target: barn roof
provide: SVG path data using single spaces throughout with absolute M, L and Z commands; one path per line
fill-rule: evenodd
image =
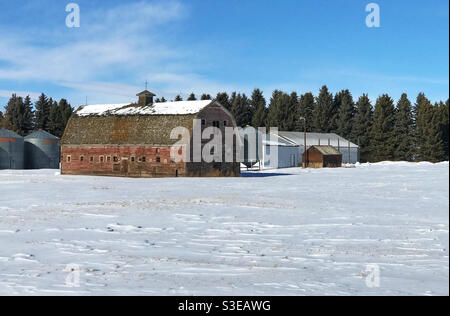
M 5 129 L 0 129 L 0 137 L 16 138 L 19 139 L 23 138 L 23 137 L 9 130 Z
M 330 140 L 330 146 L 336 147 L 347 148 L 349 141 L 346 139 L 336 134 L 332 133 L 307 133 L 307 146 L 319 145 L 319 141 L 321 145 L 328 145 L 328 140 Z M 300 146 L 304 146 L 304 132 L 291 132 L 279 131 L 278 135 L 287 140 L 296 144 Z M 350 148 L 359 148 L 355 143 L 350 142 Z
M 217 102 L 209 100 L 205 101 L 188 101 L 157 103 L 150 106 L 141 106 L 134 104 L 116 104 L 88 106 L 81 108 L 73 115 L 69 121 L 62 139 L 62 145 L 158 145 L 169 146 L 176 143 L 181 139 L 171 139 L 171 132 L 178 127 L 183 127 L 188 129 L 192 135 L 193 124 L 193 120 L 197 118 L 199 113 L 208 106 L 222 106 Z
M 152 105 L 142 106 L 135 104 L 115 104 L 95 105 L 91 105 L 80 108 L 75 114 L 82 117 L 89 116 L 117 116 L 140 115 L 189 115 L 198 113 L 209 105 L 215 101 L 204 100 L 202 101 L 185 101 L 165 102 L 150 104 Z
M 310 148 L 316 148 L 321 154 L 325 156 L 330 155 L 341 155 L 343 154 L 334 147 L 332 146 L 313 146 Z

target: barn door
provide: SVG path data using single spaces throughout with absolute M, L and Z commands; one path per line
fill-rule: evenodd
M 121 173 L 127 174 L 128 172 L 128 159 L 122 159 L 121 162 Z

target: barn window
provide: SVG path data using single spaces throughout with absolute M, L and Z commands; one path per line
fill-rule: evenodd
M 111 161 L 111 156 L 107 156 L 107 162 L 110 163 Z
M 225 125 L 223 126 L 227 126 L 228 122 L 225 120 L 223 124 Z
M 104 163 L 104 156 L 100 156 L 99 158 L 99 162 L 102 163 Z
M 91 156 L 90 158 L 90 162 L 93 163 L 94 161 L 94 156 Z
M 141 162 L 145 163 L 146 161 L 146 157 L 144 156 L 142 157 L 141 158 Z
M 69 164 L 71 161 L 71 157 L 69 154 L 66 158 L 66 160 Z
M 203 119 L 201 121 L 202 126 L 205 126 L 206 125 L 206 121 L 207 120 Z
M 80 162 L 84 162 L 84 156 L 80 156 Z
M 157 148 L 156 150 L 156 154 L 157 152 L 159 154 L 161 150 L 159 149 L 161 148 Z
M 135 162 L 136 158 L 135 160 L 135 156 L 131 156 L 131 162 Z
M 159 157 L 157 157 L 156 160 L 157 163 L 160 163 L 161 162 L 161 158 Z
M 119 162 L 119 160 L 118 156 L 114 156 L 113 160 L 115 161 L 113 162 Z

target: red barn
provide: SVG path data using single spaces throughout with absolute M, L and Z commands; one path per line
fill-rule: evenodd
M 132 104 L 97 105 L 82 107 L 76 111 L 69 121 L 61 141 L 61 173 L 67 175 L 90 175 L 136 177 L 220 177 L 240 176 L 240 166 L 237 160 L 236 148 L 239 146 L 235 134 L 232 135 L 232 144 L 225 144 L 225 127 L 237 127 L 232 114 L 216 101 L 188 101 L 153 103 L 154 94 L 146 90 L 139 94 L 139 103 Z M 196 128 L 202 131 L 209 127 L 218 127 L 222 133 L 221 157 L 215 156 L 214 161 L 194 160 L 193 155 L 195 143 L 193 132 Z M 181 138 L 170 137 L 175 128 L 182 128 L 190 133 L 189 139 L 180 142 Z M 202 152 L 212 138 L 199 141 Z M 173 158 L 173 151 L 185 157 L 182 161 Z M 225 154 L 231 153 L 232 159 L 225 160 Z

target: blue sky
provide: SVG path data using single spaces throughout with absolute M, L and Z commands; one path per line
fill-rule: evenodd
M 110 0 L 75 0 L 81 11 L 81 28 L 67 28 L 65 7 L 70 1 L 56 0 L 0 1 L 0 109 L 13 92 L 23 95 L 30 94 L 34 99 L 41 91 L 56 98 L 67 98 L 75 106 L 85 103 L 86 96 L 89 104 L 133 101 L 148 79 L 150 90 L 169 99 L 180 93 L 185 96 L 191 92 L 215 94 L 220 91 L 238 91 L 248 93 L 254 88 L 261 88 L 268 98 L 275 88 L 302 93 L 310 91 L 316 94 L 324 83 L 333 92 L 349 88 L 356 98 L 365 92 L 373 99 L 386 92 L 396 99 L 405 91 L 413 100 L 420 91 L 434 101 L 448 99 L 449 93 L 449 5 L 447 0 L 420 1 L 402 0 L 365 1 L 355 0 L 207 0 L 124 1 Z M 365 23 L 366 15 L 365 6 L 374 1 L 381 7 L 381 28 L 368 28 Z

